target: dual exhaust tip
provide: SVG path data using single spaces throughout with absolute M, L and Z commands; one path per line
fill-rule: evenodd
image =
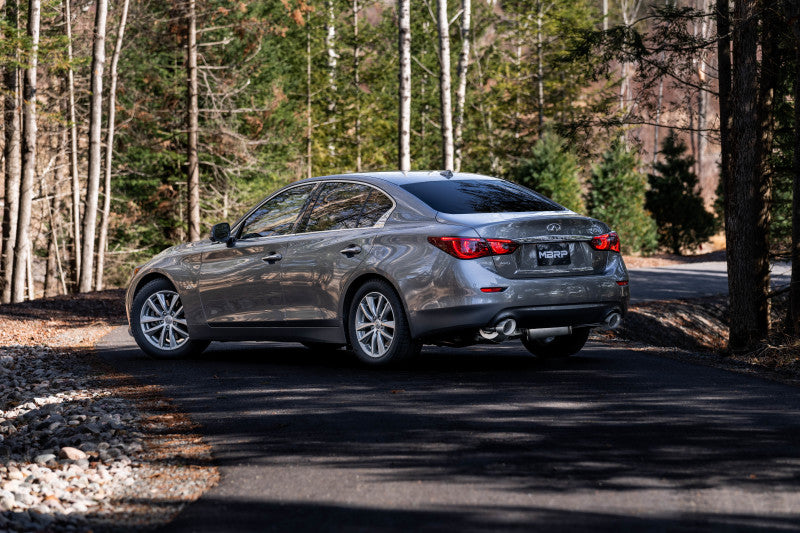
M 480 337 L 486 340 L 499 342 L 513 336 L 520 335 L 524 332 L 518 329 L 516 320 L 512 318 L 505 318 L 496 323 L 493 327 L 480 329 L 479 332 Z M 543 338 L 570 335 L 573 327 L 567 326 L 565 327 L 539 328 L 528 329 L 524 330 L 528 338 Z M 606 317 L 600 327 L 603 330 L 612 330 L 618 328 L 622 321 L 622 316 L 620 312 L 616 311 L 611 311 Z

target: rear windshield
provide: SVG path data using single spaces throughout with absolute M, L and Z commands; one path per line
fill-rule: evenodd
M 400 186 L 417 197 L 436 211 L 451 214 L 489 213 L 498 212 L 519 212 L 562 211 L 566 208 L 524 187 L 504 181 L 482 180 L 438 180 L 405 184 Z

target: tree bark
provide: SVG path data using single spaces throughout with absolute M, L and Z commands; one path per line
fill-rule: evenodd
M 81 252 L 80 181 L 78 166 L 78 142 L 74 84 L 74 75 L 72 67 L 73 56 L 72 41 L 72 27 L 70 0 L 63 0 L 67 41 L 67 58 L 68 62 L 67 71 L 68 105 L 70 148 L 70 168 L 72 192 L 72 217 L 74 281 L 76 288 L 79 283 L 82 256 Z
M 461 41 L 461 49 L 457 69 L 456 114 L 454 124 L 454 146 L 455 150 L 454 159 L 454 168 L 456 172 L 461 171 L 463 143 L 463 127 L 465 111 L 467 78 L 467 71 L 469 66 L 471 37 L 471 0 L 462 0 Z
M 398 96 L 399 102 L 398 127 L 398 157 L 400 170 L 405 172 L 410 170 L 410 153 L 411 77 L 411 39 L 410 16 L 410 0 L 398 0 L 399 34 L 399 92 Z
M 449 22 L 447 8 L 447 0 L 438 0 L 438 20 L 440 63 L 440 91 L 442 151 L 443 170 L 453 170 L 454 166 L 451 88 L 450 43 L 449 34 Z
M 731 175 L 731 140 L 730 136 L 731 124 L 730 108 L 731 104 L 731 85 L 732 79 L 731 66 L 731 48 L 729 0 L 717 0 L 716 9 L 716 23 L 718 38 L 718 79 L 720 126 L 720 144 L 721 152 L 720 177 L 723 193 L 724 212 L 728 213 L 729 209 L 728 205 Z
M 541 136 L 543 128 L 544 116 L 544 84 L 543 79 L 544 69 L 543 46 L 543 17 L 544 15 L 542 2 L 537 0 L 536 5 L 537 22 L 536 43 L 537 65 L 537 108 L 539 135 Z
M 361 173 L 362 169 L 361 138 L 361 96 L 359 67 L 360 55 L 359 28 L 359 15 L 360 9 L 358 0 L 353 0 L 353 22 L 354 28 L 353 35 L 354 39 L 353 50 L 353 69 L 355 97 L 355 114 L 354 135 L 356 151 L 356 171 Z
M 85 206 L 82 235 L 82 258 L 79 287 L 79 292 L 89 292 L 92 288 L 92 277 L 94 264 L 95 238 L 101 167 L 101 148 L 103 76 L 105 61 L 105 44 L 108 0 L 96 0 L 96 10 L 91 80 L 90 126 L 89 145 L 89 163 Z
M 326 50 L 328 73 L 328 92 L 327 121 L 333 124 L 333 118 L 336 112 L 336 94 L 337 90 L 336 77 L 336 72 L 338 61 L 338 55 L 335 48 L 336 32 L 336 20 L 333 0 L 326 0 L 326 5 L 327 13 L 325 42 Z M 333 158 L 336 154 L 335 134 L 330 133 L 328 137 L 328 153 Z
M 748 350 L 766 336 L 768 327 L 767 302 L 768 276 L 763 276 L 759 247 L 758 220 L 761 210 L 759 173 L 761 169 L 759 151 L 761 137 L 758 104 L 758 66 L 757 57 L 758 41 L 757 0 L 736 0 L 734 4 L 733 47 L 734 58 L 731 97 L 731 138 L 733 145 L 731 152 L 732 173 L 726 224 L 727 253 L 730 309 L 730 328 L 729 349 L 734 350 Z
M 38 50 L 40 28 L 41 6 L 40 0 L 30 0 L 28 6 L 28 17 L 27 34 L 30 41 L 30 54 L 25 71 L 23 95 L 23 134 L 22 157 L 22 177 L 20 191 L 19 215 L 15 247 L 14 270 L 12 289 L 12 302 L 22 302 L 25 298 L 26 281 L 32 279 L 28 270 L 31 263 L 30 227 L 36 167 L 37 119 L 36 114 Z M 28 286 L 28 296 L 32 293 L 33 286 Z
M 104 201 L 100 228 L 97 263 L 95 278 L 95 290 L 99 291 L 103 290 L 104 280 L 104 260 L 107 247 L 108 228 L 109 224 L 111 195 L 111 179 L 115 130 L 116 95 L 118 77 L 117 72 L 119 59 L 122 47 L 130 0 L 124 0 L 110 68 L 110 85 L 108 99 L 108 126 L 106 146 L 104 186 Z
M 608 0 L 602 0 L 602 27 L 604 32 L 608 30 Z
M 793 188 L 792 211 L 792 238 L 791 259 L 792 265 L 790 291 L 790 324 L 795 335 L 800 335 L 800 68 L 795 69 L 793 84 L 794 88 L 794 128 L 793 161 Z M 796 65 L 800 65 L 800 13 L 798 9 L 794 9 L 792 26 L 793 36 L 795 40 L 795 51 Z
M 188 228 L 188 241 L 195 241 L 200 239 L 199 168 L 198 145 L 198 137 L 199 125 L 197 64 L 196 0 L 188 0 L 188 36 L 187 59 L 188 95 L 188 114 L 187 118 L 188 136 L 187 216 Z
M 306 178 L 312 177 L 312 136 L 313 132 L 312 123 L 312 98 L 311 75 L 312 66 L 311 45 L 310 11 L 307 15 L 306 26 Z
M 4 103 L 4 135 L 5 139 L 4 152 L 5 167 L 4 172 L 4 187 L 5 195 L 3 211 L 2 236 L 2 303 L 11 303 L 13 278 L 14 256 L 18 222 L 21 168 L 21 150 L 19 106 L 19 69 L 15 66 L 8 65 L 4 73 L 5 92 Z M 19 8 L 17 0 L 7 0 L 4 14 L 8 27 L 19 28 Z M 19 52 L 16 45 L 11 58 L 16 66 L 19 61 Z
M 698 177 L 702 180 L 704 173 L 704 169 L 705 153 L 707 145 L 707 132 L 706 134 L 708 107 L 708 86 L 707 73 L 706 50 L 704 47 L 699 51 L 698 70 L 698 81 L 701 88 L 698 93 L 697 104 L 697 123 L 698 127 L 697 136 L 697 157 L 696 161 Z M 701 21 L 700 34 L 702 41 L 705 43 L 709 35 L 709 24 L 705 15 L 709 9 L 709 0 L 702 0 L 701 9 L 704 15 Z

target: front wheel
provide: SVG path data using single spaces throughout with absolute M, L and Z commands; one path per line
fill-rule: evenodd
M 209 345 L 209 341 L 192 340 L 190 337 L 184 308 L 178 293 L 168 280 L 161 278 L 147 283 L 135 296 L 131 310 L 132 333 L 139 347 L 151 357 L 165 359 L 174 359 L 200 353 Z
M 525 333 L 522 337 L 522 343 L 528 351 L 539 358 L 548 359 L 555 359 L 564 358 L 579 352 L 587 342 L 590 330 L 589 328 L 574 328 L 571 334 L 562 336 L 529 339 Z
M 348 317 L 348 326 L 350 343 L 355 354 L 362 362 L 372 365 L 394 364 L 419 353 L 422 344 L 412 338 L 400 298 L 386 281 L 375 280 L 366 283 L 358 289 L 353 299 Z

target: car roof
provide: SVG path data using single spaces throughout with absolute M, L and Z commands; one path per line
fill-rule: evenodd
M 464 180 L 486 180 L 499 181 L 499 178 L 477 174 L 435 170 L 437 171 L 410 171 L 406 172 L 396 171 L 368 172 L 346 174 L 327 176 L 321 176 L 313 179 L 367 179 L 369 178 L 378 179 L 401 186 L 411 183 L 418 182 Z

